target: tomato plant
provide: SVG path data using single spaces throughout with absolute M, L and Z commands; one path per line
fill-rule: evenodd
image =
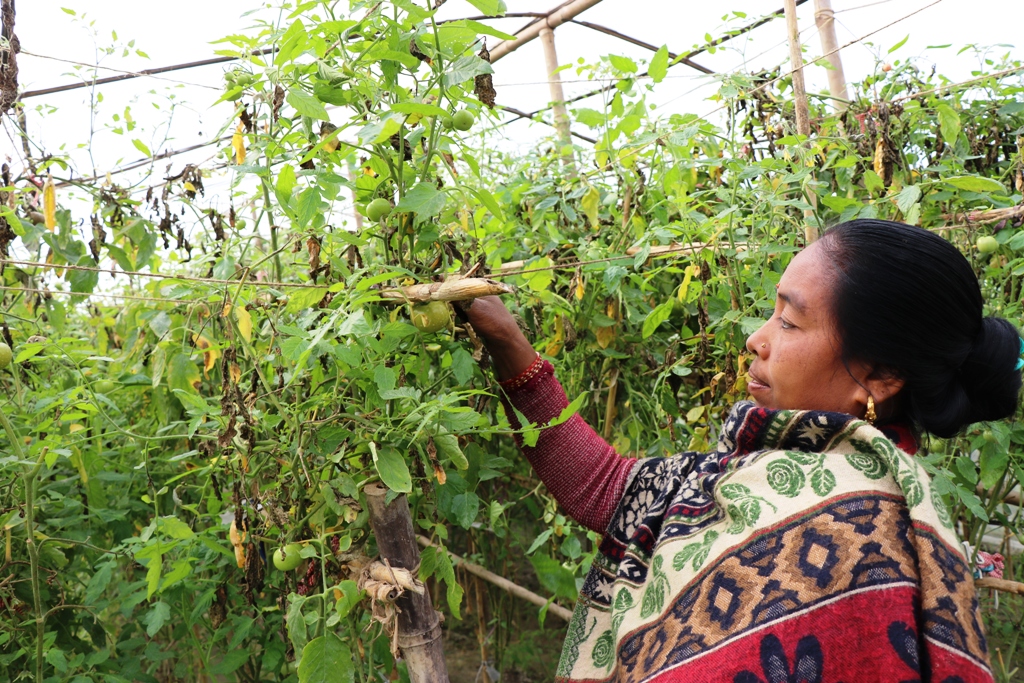
M 529 667 L 531 630 L 548 628 L 541 640 L 558 643 L 560 623 L 458 569 L 454 551 L 569 607 L 600 539 L 565 518 L 518 454 L 480 342 L 439 303 L 409 307 L 381 295 L 384 289 L 443 279 L 475 268 L 518 288 L 507 300 L 541 353 L 554 361 L 573 404 L 619 451 L 641 457 L 711 447 L 723 414 L 745 394 L 746 339 L 773 307 L 774 287 L 791 255 L 803 246 L 805 220 L 820 226 L 856 217 L 892 218 L 943 231 L 976 265 L 990 311 L 1020 323 L 1024 249 L 1020 71 L 954 88 L 916 62 L 895 62 L 859 84 L 851 107 L 840 116 L 814 105 L 815 136 L 806 141 L 795 134 L 789 81 L 768 73 L 722 75 L 717 115 L 657 115 L 635 61 L 617 57 L 579 66 L 576 75 L 615 79 L 615 88 L 571 111 L 574 125 L 595 136 L 596 144 L 573 146 L 570 165 L 561 145 L 539 144 L 529 154 L 505 153 L 494 142 L 502 114 L 479 89 L 494 68 L 480 53 L 481 37 L 508 37 L 480 20 L 440 22 L 425 5 L 398 1 L 354 4 L 347 15 L 330 3 L 305 2 L 247 34 L 225 37 L 220 53 L 238 59 L 225 73 L 223 98 L 235 106 L 217 162 L 228 169 L 231 185 L 226 207 L 203 194 L 214 168 L 189 167 L 141 200 L 116 185 L 84 185 L 90 214 L 84 222 L 42 179 L 69 180 L 68 157 L 49 156 L 9 181 L 10 201 L 1 208 L 3 251 L 38 265 L 5 265 L 0 364 L 5 428 L 0 506 L 8 550 L 0 583 L 0 665 L 12 679 L 26 670 L 69 680 L 317 680 L 308 662 L 335 662 L 334 674 L 362 681 L 406 675 L 356 585 L 360 570 L 377 553 L 362 489 L 375 480 L 408 497 L 424 547 L 419 573 L 449 617 L 445 628 L 472 633 L 494 666 Z M 983 427 L 950 441 L 929 440 L 924 458 L 972 544 L 981 543 L 991 523 L 1020 540 L 1022 526 L 1004 494 L 1024 481 L 1024 429 L 1017 422 Z M 100 263 L 117 265 L 117 290 L 100 287 Z M 478 1 L 485 14 L 500 13 L 502 2 Z M 369 220 L 353 224 L 345 213 L 352 205 Z M 1008 60 L 988 65 L 994 73 L 1021 66 Z

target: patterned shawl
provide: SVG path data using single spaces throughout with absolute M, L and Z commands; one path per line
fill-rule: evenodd
M 561 682 L 720 681 L 726 683 L 852 683 L 866 681 L 968 683 L 992 681 L 974 585 L 947 511 L 921 466 L 877 429 L 846 414 L 809 411 L 770 411 L 746 402 L 737 404 L 726 422 L 716 452 L 641 460 L 636 466 L 583 587 L 567 635 L 556 680 Z

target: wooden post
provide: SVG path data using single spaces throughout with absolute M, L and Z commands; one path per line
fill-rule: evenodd
M 789 45 L 795 108 L 797 133 L 809 137 L 810 133 L 809 112 L 804 80 L 803 61 L 797 18 L 795 0 L 785 0 L 784 5 Z
M 790 52 L 797 133 L 809 139 L 810 135 L 809 109 L 805 86 L 803 66 L 803 59 L 797 19 L 795 0 L 784 0 L 784 6 Z M 804 210 L 805 220 L 804 226 L 805 238 L 805 243 L 809 244 L 818 238 L 818 228 L 813 222 L 815 218 L 813 210 Z M 816 204 L 815 197 L 811 194 L 808 198 L 812 206 Z
M 827 72 L 830 93 L 832 97 L 833 108 L 838 113 L 844 112 L 848 105 L 848 93 L 834 25 L 834 14 L 830 0 L 815 0 L 815 19 L 819 32 L 823 52 L 830 66 Z
M 402 595 L 395 603 L 401 611 L 398 616 L 397 643 L 407 664 L 411 683 L 448 683 L 449 679 L 444 658 L 439 615 L 433 608 L 429 592 L 419 595 L 410 591 Z M 369 484 L 364 490 L 367 502 L 369 517 L 381 556 L 393 566 L 407 569 L 415 574 L 419 567 L 420 557 L 406 495 L 400 495 L 389 504 L 385 505 L 386 488 L 379 484 Z
M 559 65 L 555 46 L 553 30 L 545 26 L 539 30 L 539 36 L 544 49 L 545 63 L 554 118 L 554 122 L 560 145 L 560 152 L 564 166 L 570 171 L 574 171 L 574 160 L 564 93 L 558 69 Z

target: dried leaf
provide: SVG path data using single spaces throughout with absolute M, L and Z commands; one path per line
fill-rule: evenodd
M 43 194 L 44 206 L 44 223 L 47 230 L 53 232 L 56 225 L 56 210 L 55 187 L 53 181 L 52 176 L 48 176 L 44 186 Z
M 251 342 L 253 325 L 251 315 L 248 310 L 243 307 L 236 307 L 234 310 L 235 319 L 240 333 L 247 342 Z
M 243 133 L 244 125 L 241 121 L 237 127 L 232 137 L 232 147 L 234 151 L 235 161 L 236 166 L 244 164 L 246 156 L 246 151 Z

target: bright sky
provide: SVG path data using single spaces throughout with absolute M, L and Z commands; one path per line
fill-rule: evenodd
M 30 90 L 81 80 L 74 66 L 49 57 L 134 71 L 213 57 L 213 40 L 250 28 L 256 16 L 241 16 L 257 5 L 251 0 L 177 0 L 171 4 L 130 0 L 35 0 L 19 3 L 16 28 L 24 53 L 19 57 L 21 89 Z M 187 87 L 148 77 L 100 87 L 104 98 L 95 117 L 89 117 L 90 89 L 27 99 L 29 136 L 41 146 L 34 154 L 71 152 L 80 173 L 103 172 L 144 158 L 132 140 L 137 138 L 154 153 L 185 147 L 215 137 L 232 111 L 231 104 L 211 105 L 219 96 L 223 64 L 169 73 L 164 78 L 187 82 Z M 1024 1 L 1010 0 L 833 0 L 839 44 L 843 45 L 875 30 L 876 34 L 841 51 L 848 81 L 857 81 L 874 70 L 877 60 L 917 58 L 938 65 L 938 72 L 958 81 L 986 67 L 972 50 L 957 54 L 964 45 L 997 46 L 989 54 L 1023 56 L 1014 44 L 1024 23 Z M 727 3 L 668 0 L 605 0 L 579 17 L 680 53 L 779 8 L 781 0 L 731 0 Z M 544 107 L 549 101 L 541 44 L 535 40 L 494 65 L 497 102 L 528 111 Z M 694 60 L 718 72 L 774 68 L 786 61 L 785 23 L 781 18 L 731 42 L 715 54 L 702 54 Z M 682 111 L 705 114 L 716 107 L 705 99 L 716 90 L 712 81 L 680 63 L 648 98 L 663 113 Z M 653 53 L 578 25 L 565 25 L 555 31 L 560 64 L 589 61 L 610 53 L 627 55 L 641 62 Z M 509 148 L 526 147 L 552 131 L 545 125 L 522 121 L 502 129 Z M 797 9 L 807 59 L 822 53 L 813 15 L 813 1 Z M 186 162 L 207 162 L 218 148 L 209 147 L 156 163 L 155 178 L 179 171 Z M 0 150 L 20 170 L 22 154 L 7 120 Z M 549 11 L 558 0 L 506 0 L 511 12 Z M 450 0 L 439 10 L 440 19 L 478 15 L 465 0 Z M 570 69 L 561 72 L 568 97 L 595 88 Z M 808 91 L 825 91 L 827 74 L 821 66 L 807 69 Z M 115 134 L 113 115 L 122 117 L 128 105 L 137 127 L 132 133 Z M 511 34 L 529 20 L 509 18 L 491 22 Z M 130 39 L 136 41 L 126 57 L 120 49 L 107 56 L 98 51 L 113 44 L 124 48 Z M 118 177 L 118 182 L 139 181 L 144 170 Z M 214 196 L 228 187 L 223 181 L 208 184 Z M 909 35 L 909 41 L 892 56 L 886 51 Z M 257 15 L 273 20 L 278 12 L 263 8 Z M 733 11 L 747 14 L 746 18 L 722 18 Z M 150 58 L 139 57 L 133 49 L 142 49 Z M 598 108 L 597 101 L 580 105 Z

